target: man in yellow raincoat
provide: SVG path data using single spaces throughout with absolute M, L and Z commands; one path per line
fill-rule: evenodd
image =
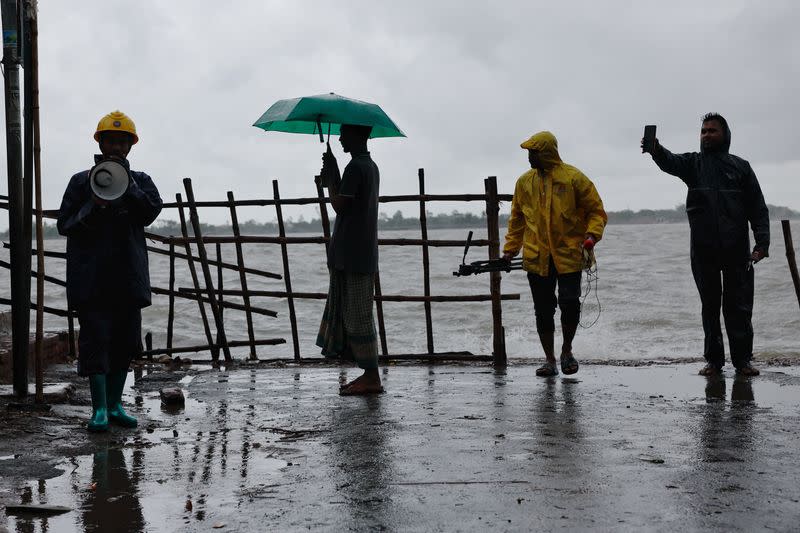
M 533 297 L 537 331 L 547 360 L 536 372 L 537 376 L 546 377 L 558 374 L 554 351 L 555 324 L 554 319 L 556 306 L 560 307 L 563 338 L 561 354 L 561 369 L 564 374 L 575 374 L 579 367 L 572 352 L 572 342 L 578 326 L 580 314 L 581 274 L 584 266 L 583 247 L 590 248 L 601 239 L 607 219 L 601 199 L 593 183 L 578 169 L 562 161 L 559 155 L 555 136 L 547 131 L 538 132 L 520 145 L 527 151 L 531 168 L 516 181 L 503 256 L 508 261 L 523 250 L 523 267 L 527 274 Z

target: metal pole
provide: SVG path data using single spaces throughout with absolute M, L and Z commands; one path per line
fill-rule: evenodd
M 26 80 L 30 80 L 30 85 L 25 87 L 26 95 L 30 93 L 31 108 L 32 112 L 31 121 L 33 128 L 33 154 L 35 189 L 36 215 L 37 268 L 36 303 L 37 301 L 36 316 L 35 353 L 34 365 L 35 369 L 35 397 L 37 403 L 43 403 L 43 368 L 42 355 L 43 333 L 44 279 L 45 270 L 42 219 L 41 168 L 41 147 L 39 97 L 38 55 L 38 26 L 36 2 L 32 0 L 26 0 L 26 20 L 29 28 L 30 46 L 28 54 L 30 58 L 26 63 L 30 65 L 30 71 L 26 73 Z
M 24 236 L 30 232 L 30 213 L 24 213 L 25 202 L 22 163 L 19 67 L 18 44 L 21 40 L 19 33 L 19 14 L 16 0 L 2 0 L 0 7 L 2 14 L 3 40 L 3 60 L 6 127 L 7 170 L 9 207 L 9 238 L 11 242 L 10 260 L 12 267 L 10 272 L 12 311 L 12 338 L 13 378 L 14 392 L 20 398 L 28 395 L 28 363 L 30 316 L 30 274 L 31 264 L 30 255 L 31 241 Z

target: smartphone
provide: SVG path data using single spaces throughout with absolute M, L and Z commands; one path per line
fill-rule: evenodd
M 656 136 L 656 125 L 646 125 L 644 128 L 643 144 L 643 148 L 644 152 L 650 153 L 654 148 Z

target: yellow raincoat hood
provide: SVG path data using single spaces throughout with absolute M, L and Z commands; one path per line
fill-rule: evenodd
M 545 169 L 543 173 L 536 169 L 531 169 L 523 174 L 517 181 L 514 193 L 505 244 L 503 251 L 517 254 L 522 248 L 524 270 L 545 276 L 549 274 L 549 260 L 551 256 L 559 274 L 582 271 L 583 259 L 581 247 L 585 234 L 591 234 L 597 242 L 601 239 L 607 219 L 601 199 L 593 183 L 580 170 L 562 161 L 558 152 L 557 140 L 551 132 L 543 131 L 534 135 L 520 145 L 523 149 L 534 150 Z
M 558 150 L 557 138 L 550 131 L 543 131 L 535 134 L 521 144 L 522 149 L 535 151 L 545 167 L 550 168 L 562 162 Z

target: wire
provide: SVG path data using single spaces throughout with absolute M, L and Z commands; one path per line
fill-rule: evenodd
M 593 251 L 588 251 L 584 249 L 584 255 L 586 278 L 586 289 L 582 295 L 581 300 L 581 309 L 583 309 L 585 302 L 593 290 L 594 291 L 598 309 L 597 313 L 592 322 L 586 325 L 579 319 L 579 325 L 585 329 L 589 329 L 597 323 L 600 317 L 602 310 L 598 290 L 599 279 L 597 263 Z

